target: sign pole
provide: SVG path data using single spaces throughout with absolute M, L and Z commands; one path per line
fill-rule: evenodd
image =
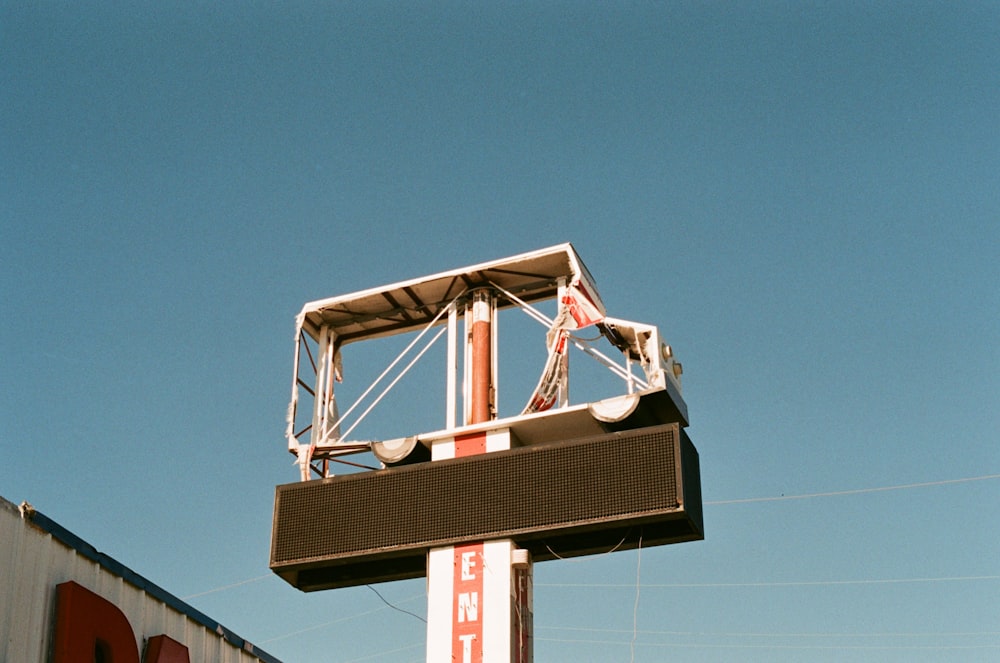
M 433 548 L 429 551 L 427 565 L 428 600 L 427 663 L 532 663 L 532 577 L 530 556 L 509 538 Z M 489 287 L 472 291 L 466 312 L 466 424 L 479 424 L 495 419 L 494 340 L 495 293 Z M 432 461 L 475 455 L 511 448 L 510 434 L 507 429 L 482 431 L 440 440 L 432 445 Z

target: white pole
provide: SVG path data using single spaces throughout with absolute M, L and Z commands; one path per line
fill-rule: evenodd
M 516 545 L 510 538 L 488 541 L 475 541 L 431 549 L 427 557 L 428 615 L 426 659 L 428 663 L 531 663 L 531 561 L 523 550 L 515 557 Z M 464 425 L 489 422 L 496 418 L 495 381 L 496 330 L 494 325 L 496 296 L 492 289 L 474 290 L 466 308 Z M 433 461 L 499 451 L 511 448 L 509 429 L 469 433 L 435 441 L 431 450 Z M 449 343 L 449 377 L 454 375 L 451 352 L 456 343 Z M 449 332 L 456 323 L 449 316 Z M 449 417 L 456 411 L 449 402 Z M 449 385 L 449 395 L 455 392 Z
M 456 428 L 457 382 L 457 348 L 458 340 L 457 319 L 458 315 L 457 308 L 453 306 L 448 315 L 448 340 L 446 364 L 446 429 Z

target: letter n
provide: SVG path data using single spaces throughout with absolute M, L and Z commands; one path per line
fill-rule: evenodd
M 458 623 L 470 622 L 474 622 L 478 620 L 478 592 L 463 592 L 458 595 Z

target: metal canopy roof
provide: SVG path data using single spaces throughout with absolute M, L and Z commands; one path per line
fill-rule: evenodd
M 567 243 L 523 254 L 359 292 L 316 301 L 305 305 L 298 317 L 298 325 L 311 336 L 317 338 L 320 326 L 328 326 L 336 333 L 340 344 L 404 332 L 426 326 L 455 298 L 465 290 L 482 285 L 494 284 L 527 302 L 549 299 L 557 296 L 560 279 L 565 279 L 567 284 L 582 279 L 589 291 L 597 298 L 593 281 L 572 245 Z M 515 304 L 502 296 L 497 305 L 502 308 Z

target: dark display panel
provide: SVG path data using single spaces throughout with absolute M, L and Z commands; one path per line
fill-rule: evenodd
M 270 568 L 292 584 L 306 591 L 424 576 L 428 549 L 461 542 L 509 538 L 530 551 L 535 561 L 703 539 L 698 453 L 681 426 L 676 423 L 465 457 L 279 486 L 276 493 Z

